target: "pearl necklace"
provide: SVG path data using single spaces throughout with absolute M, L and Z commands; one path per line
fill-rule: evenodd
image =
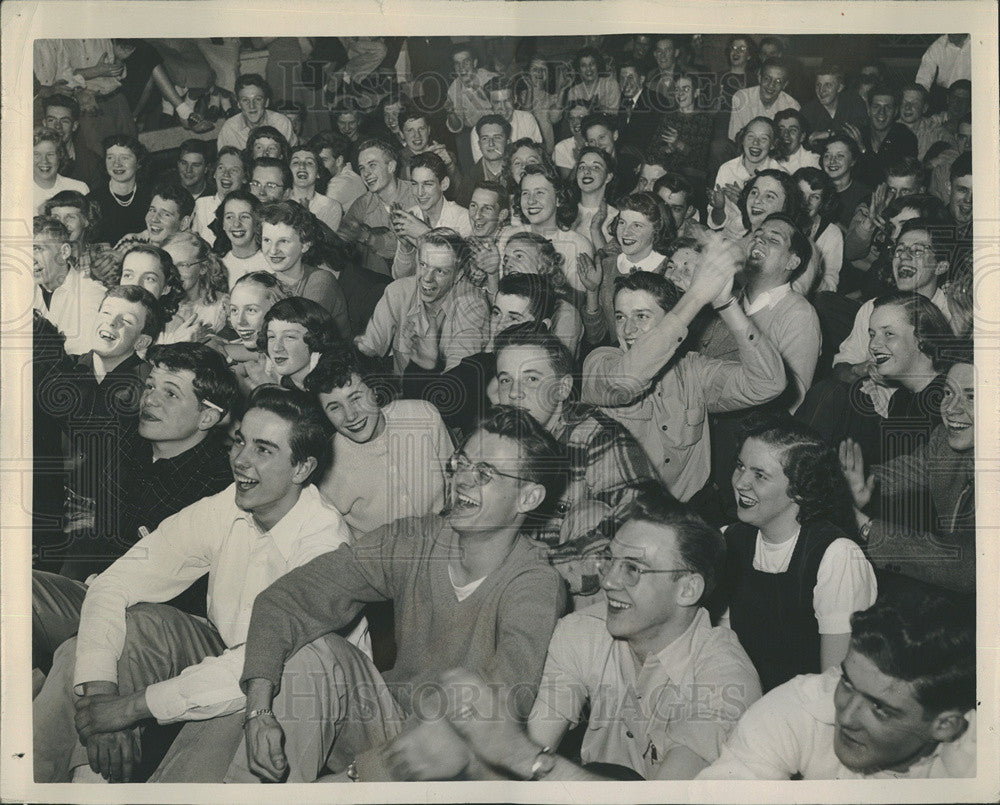
M 133 188 L 126 201 L 122 201 L 119 196 L 109 189 L 109 191 L 113 198 L 120 207 L 128 207 L 133 201 L 137 191 L 137 183 Z

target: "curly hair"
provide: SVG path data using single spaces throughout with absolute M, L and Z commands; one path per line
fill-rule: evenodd
M 293 201 L 285 200 L 264 204 L 260 210 L 260 220 L 261 226 L 265 223 L 273 225 L 284 224 L 294 229 L 302 242 L 311 244 L 309 250 L 302 255 L 302 261 L 309 265 L 317 265 L 315 250 L 320 241 L 320 228 L 315 215 L 302 205 Z
M 761 177 L 770 178 L 779 183 L 783 189 L 785 197 L 779 212 L 784 213 L 795 222 L 797 227 L 808 231 L 809 223 L 804 213 L 804 205 L 803 196 L 796 180 L 788 173 L 782 170 L 774 169 L 769 169 L 758 172 L 755 176 L 745 183 L 738 198 L 737 205 L 741 213 L 744 228 L 750 229 L 748 205 L 749 195 Z
M 165 280 L 163 289 L 159 298 L 160 306 L 166 322 L 175 315 L 184 296 L 183 280 L 170 255 L 162 248 L 149 244 L 140 243 L 129 248 L 118 263 L 114 285 L 120 285 L 125 259 L 132 253 L 148 254 L 157 260 Z
M 551 240 L 531 231 L 521 231 L 513 234 L 508 240 L 505 248 L 509 248 L 514 241 L 521 240 L 533 245 L 537 248 L 539 274 L 549 278 L 557 294 L 563 298 L 568 298 L 569 292 L 569 284 L 564 269 L 564 256 L 557 251 Z
M 216 209 L 213 222 L 210 227 L 217 235 L 213 248 L 216 254 L 224 256 L 232 249 L 232 245 L 224 228 L 224 223 L 227 205 L 232 201 L 241 201 L 247 203 L 254 219 L 255 238 L 259 243 L 260 235 L 260 212 L 262 205 L 259 199 L 251 192 L 244 188 L 230 191 Z
M 189 231 L 180 231 L 168 238 L 163 245 L 165 250 L 169 246 L 186 244 L 196 251 L 195 261 L 204 263 L 207 268 L 200 274 L 198 289 L 198 298 L 204 303 L 213 304 L 223 295 L 227 294 L 229 290 L 227 270 L 219 258 L 212 250 L 211 246 L 198 235 Z
M 578 203 L 574 194 L 568 184 L 562 181 L 557 172 L 544 164 L 533 164 L 527 166 L 521 180 L 521 186 L 527 177 L 536 175 L 543 176 L 553 187 L 556 197 L 555 221 L 558 228 L 563 231 L 571 230 L 576 220 L 578 212 Z M 522 220 L 526 220 L 521 208 L 520 191 L 514 195 L 513 209 Z
M 521 148 L 527 148 L 535 152 L 539 159 L 539 164 L 545 167 L 547 172 L 559 175 L 554 163 L 542 145 L 526 137 L 508 143 L 504 153 L 504 165 L 500 179 L 501 183 L 508 187 L 510 193 L 515 195 L 519 192 L 519 188 L 514 182 L 512 172 L 512 162 L 514 154 Z
M 275 320 L 303 326 L 306 331 L 304 342 L 311 353 L 321 354 L 341 345 L 336 335 L 337 330 L 331 315 L 327 310 L 314 301 L 301 297 L 289 297 L 275 302 L 264 316 L 258 336 L 258 351 L 263 354 L 267 354 L 267 336 L 269 324 Z
M 68 156 L 66 148 L 62 141 L 61 134 L 54 129 L 40 126 L 34 129 L 33 136 L 33 147 L 38 145 L 43 142 L 49 142 L 53 144 L 56 150 L 58 162 L 57 167 L 57 175 L 67 160 Z
M 836 219 L 840 210 L 840 200 L 832 179 L 823 171 L 817 167 L 807 166 L 795 171 L 792 177 L 797 182 L 803 182 L 813 191 L 817 191 L 821 193 L 817 216 L 819 224 L 816 234 L 817 238 Z M 802 211 L 806 214 L 806 207 L 804 203 Z M 804 231 L 809 231 L 810 227 L 806 226 Z
M 611 221 L 611 232 L 617 241 L 617 225 L 622 213 L 626 211 L 633 211 L 641 214 L 654 226 L 654 234 L 652 244 L 653 250 L 663 255 L 677 236 L 677 230 L 673 216 L 661 199 L 654 193 L 646 191 L 631 194 L 621 201 L 618 215 Z
M 841 527 L 849 534 L 855 534 L 852 498 L 835 451 L 811 429 L 787 416 L 749 416 L 744 425 L 741 446 L 749 439 L 753 438 L 781 451 L 779 461 L 788 480 L 788 496 L 800 507 L 795 519 L 802 525 L 824 520 Z
M 77 191 L 71 190 L 64 190 L 57 193 L 46 201 L 43 205 L 43 214 L 50 217 L 55 208 L 73 208 L 79 211 L 87 221 L 80 239 L 85 243 L 90 242 L 98 230 L 102 219 L 101 209 L 99 204 L 91 198 Z
M 303 152 L 307 153 L 313 156 L 316 162 L 317 168 L 317 177 L 314 184 L 315 191 L 321 195 L 325 194 L 332 176 L 329 170 L 326 168 L 320 155 L 321 149 L 313 147 L 307 144 L 300 144 L 290 148 L 289 163 L 296 153 Z

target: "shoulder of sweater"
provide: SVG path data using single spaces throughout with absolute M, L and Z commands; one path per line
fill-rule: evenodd
M 414 424 L 425 425 L 438 423 L 441 419 L 438 409 L 431 403 L 423 400 L 407 399 L 396 399 L 387 404 L 382 410 L 388 420 L 397 420 L 411 428 Z

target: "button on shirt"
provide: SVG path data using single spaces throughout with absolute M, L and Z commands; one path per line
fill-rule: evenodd
M 877 771 L 869 774 L 849 769 L 840 762 L 834 750 L 835 722 L 834 692 L 840 679 L 840 667 L 832 667 L 822 674 L 798 676 L 771 691 L 748 709 L 731 735 L 718 760 L 698 775 L 697 779 L 728 780 L 787 780 L 798 774 L 805 780 L 930 778 L 963 778 L 976 776 L 976 711 L 969 711 L 965 716 L 970 726 L 954 742 L 938 744 L 932 753 L 916 761 L 905 771 Z
M 733 631 L 722 627 L 712 628 L 708 612 L 701 608 L 686 631 L 658 653 L 647 658 L 639 671 L 627 642 L 612 638 L 606 626 L 606 604 L 601 603 L 563 617 L 557 625 L 549 647 L 538 696 L 529 719 L 529 727 L 550 721 L 578 723 L 587 701 L 591 710 L 581 752 L 583 763 L 602 762 L 628 766 L 648 778 L 654 777 L 659 764 L 673 747 L 685 747 L 710 763 L 714 761 L 741 714 L 762 695 L 757 673 Z
M 225 652 L 186 669 L 178 676 L 146 688 L 146 702 L 155 718 L 163 722 L 205 719 L 238 711 L 245 704 L 239 682 L 250 615 L 256 595 L 285 573 L 350 540 L 349 532 L 338 511 L 324 501 L 313 484 L 304 488 L 296 505 L 268 532 L 261 531 L 250 514 L 235 506 L 235 485 L 188 507 L 163 521 L 155 531 L 141 540 L 91 584 L 81 611 L 74 685 L 96 680 L 117 681 L 117 664 L 125 642 L 127 607 L 139 602 L 167 602 L 208 572 L 208 618 L 228 648 Z M 366 624 L 362 621 L 348 639 L 370 653 Z

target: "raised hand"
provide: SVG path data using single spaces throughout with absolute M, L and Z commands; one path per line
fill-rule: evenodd
M 846 439 L 839 445 L 838 456 L 840 465 L 846 479 L 856 508 L 863 509 L 870 501 L 874 487 L 874 475 L 870 474 L 866 477 L 864 473 L 864 464 L 862 452 L 860 446 L 851 439 Z
M 742 191 L 742 187 L 739 183 L 733 182 L 723 186 L 722 189 L 724 196 L 735 205 L 738 204 L 739 197 Z
M 595 262 L 594 258 L 584 252 L 577 256 L 577 272 L 581 282 L 588 292 L 597 292 L 600 288 L 603 277 L 603 271 L 600 265 Z
M 710 232 L 705 235 L 699 265 L 694 273 L 687 293 L 692 295 L 702 304 L 712 303 L 716 305 L 723 304 L 730 298 L 735 275 L 742 265 L 743 256 L 737 244 L 716 232 Z

